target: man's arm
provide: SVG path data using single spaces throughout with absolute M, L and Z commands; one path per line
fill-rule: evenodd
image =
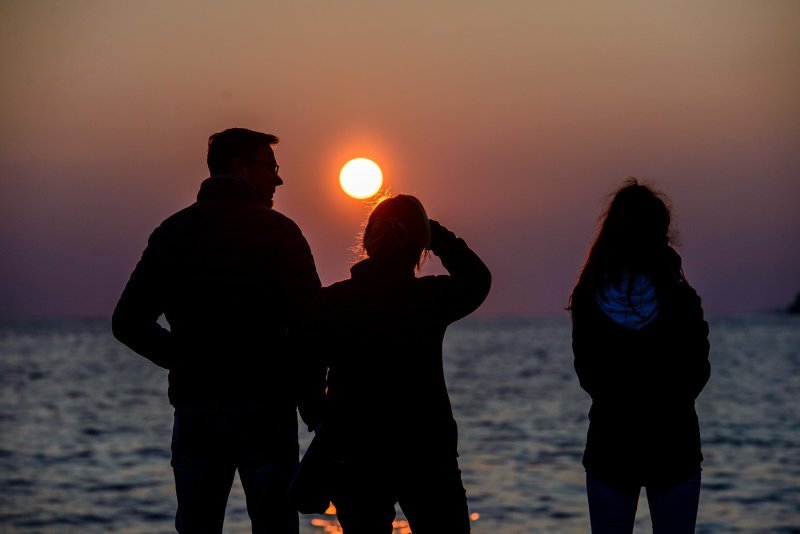
M 307 305 L 320 289 L 321 284 L 310 248 L 299 227 L 287 218 L 287 223 L 283 231 L 284 235 L 279 243 L 279 248 L 277 256 L 279 263 L 278 273 L 282 284 L 287 306 L 287 318 L 290 325 L 294 324 L 305 311 Z
M 112 317 L 112 330 L 115 337 L 136 352 L 163 368 L 169 369 L 175 357 L 170 331 L 160 326 L 157 322 L 164 310 L 162 289 L 159 282 L 160 276 L 159 240 L 158 229 L 151 235 L 147 247 L 132 274 L 118 302 Z
M 324 397 L 326 366 L 318 359 L 317 346 L 312 342 L 313 334 L 308 327 L 306 312 L 311 301 L 318 293 L 321 285 L 310 248 L 298 226 L 291 221 L 286 228 L 282 248 L 278 256 L 281 263 L 280 274 L 287 302 L 287 322 L 289 329 L 289 341 L 293 358 L 293 364 L 296 400 L 301 417 L 311 431 L 320 423 Z

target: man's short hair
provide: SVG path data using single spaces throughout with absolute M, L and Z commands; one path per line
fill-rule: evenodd
M 227 174 L 232 171 L 233 161 L 238 158 L 243 161 L 253 160 L 259 149 L 277 144 L 279 140 L 278 136 L 241 128 L 232 128 L 211 135 L 208 140 L 207 164 L 211 175 Z

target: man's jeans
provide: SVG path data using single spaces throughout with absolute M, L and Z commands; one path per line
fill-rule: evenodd
M 253 533 L 296 534 L 299 528 L 297 512 L 287 495 L 287 489 L 298 460 L 297 428 L 296 415 L 292 413 L 282 416 L 284 420 L 277 421 L 276 416 L 257 409 L 182 405 L 175 410 L 172 444 L 172 465 L 175 477 L 178 508 L 176 515 L 176 528 L 179 533 L 221 533 L 227 501 L 235 473 L 238 469 L 244 491 Z

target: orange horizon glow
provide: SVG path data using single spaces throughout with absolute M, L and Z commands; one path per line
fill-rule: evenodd
M 569 3 L 518 2 L 501 9 L 487 3 L 472 3 L 459 11 L 439 2 L 409 7 L 392 3 L 322 2 L 312 10 L 290 3 L 256 3 L 235 11 L 218 4 L 188 11 L 181 4 L 5 2 L 0 7 L 8 28 L 0 37 L 4 54 L 4 132 L 0 150 L 0 250 L 0 316 L 109 316 L 150 232 L 166 217 L 193 202 L 200 182 L 206 177 L 205 147 L 210 134 L 236 125 L 280 136 L 275 150 L 286 182 L 275 195 L 275 208 L 298 224 L 312 249 L 319 274 L 325 285 L 349 277 L 354 241 L 373 205 L 387 190 L 419 197 L 431 216 L 466 239 L 499 276 L 479 314 L 561 313 L 607 197 L 626 176 L 639 176 L 671 198 L 687 271 L 710 312 L 755 312 L 785 306 L 796 291 L 800 257 L 789 244 L 800 240 L 796 201 L 800 196 L 797 159 L 800 70 L 793 68 L 800 45 L 800 2 L 592 3 L 577 9 Z M 385 188 L 371 199 L 353 201 L 336 183 L 343 164 L 360 155 L 380 164 Z M 264 49 L 276 41 L 289 53 L 264 55 Z M 211 28 L 228 36 L 225 40 L 208 40 Z

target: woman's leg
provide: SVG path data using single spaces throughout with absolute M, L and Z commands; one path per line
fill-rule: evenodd
M 641 488 L 637 486 L 623 489 L 611 486 L 599 481 L 587 473 L 586 479 L 591 528 L 593 534 L 630 534 L 633 530 L 639 495 Z
M 672 486 L 655 488 L 647 486 L 647 497 L 653 525 L 653 534 L 692 534 L 695 530 L 696 520 L 698 508 L 701 478 L 700 469 L 697 473 L 688 479 Z
M 399 503 L 408 520 L 414 534 L 468 534 L 471 530 L 466 495 L 456 457 L 448 458 L 442 458 L 430 463 L 421 463 L 408 470 L 408 475 L 401 485 L 402 489 L 399 498 Z
M 337 517 L 343 529 L 343 534 L 391 534 L 393 529 L 392 524 L 395 517 L 394 501 L 391 497 L 379 495 L 359 494 L 361 495 L 348 495 L 336 496 L 332 500 L 336 509 Z

